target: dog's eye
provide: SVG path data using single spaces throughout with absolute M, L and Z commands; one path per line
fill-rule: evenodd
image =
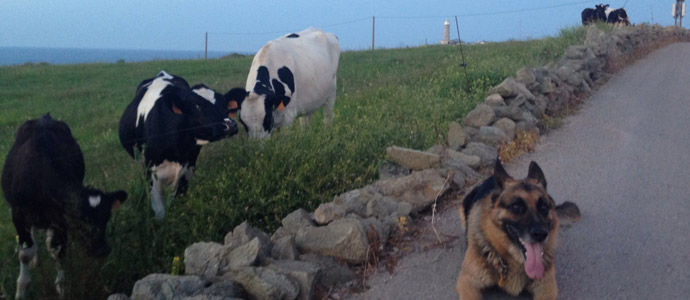
M 517 198 L 510 206 L 510 210 L 513 214 L 520 215 L 524 213 L 526 209 L 524 201 L 520 198 Z
M 550 208 L 549 206 L 543 198 L 540 198 L 538 203 L 538 207 L 539 213 L 543 215 L 544 216 L 548 216 Z

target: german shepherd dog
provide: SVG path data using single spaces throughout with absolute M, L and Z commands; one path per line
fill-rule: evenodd
M 476 187 L 463 199 L 460 216 L 466 235 L 467 247 L 456 287 L 460 300 L 468 300 L 481 299 L 481 289 L 497 285 L 511 295 L 517 296 L 524 290 L 531 292 L 534 299 L 557 299 L 557 292 L 554 258 L 559 225 L 577 221 L 581 215 L 575 203 L 567 202 L 557 206 L 546 190 L 547 184 L 541 168 L 534 162 L 530 163 L 528 176 L 521 180 L 514 179 L 507 174 L 501 162 L 497 158 L 493 175 Z

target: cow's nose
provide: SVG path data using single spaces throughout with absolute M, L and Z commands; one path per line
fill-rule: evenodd
M 238 131 L 238 129 L 236 123 L 232 119 L 226 118 L 225 120 L 224 118 L 225 125 L 225 131 L 227 135 L 233 135 L 237 133 Z

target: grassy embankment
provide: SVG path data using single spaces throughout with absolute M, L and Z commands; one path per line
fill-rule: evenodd
M 236 137 L 205 146 L 199 158 L 195 180 L 191 184 L 188 194 L 168 202 L 167 218 L 161 222 L 153 221 L 148 201 L 143 171 L 121 148 L 117 135 L 117 126 L 121 113 L 132 98 L 138 83 L 163 69 L 186 78 L 190 84 L 202 82 L 222 92 L 244 84 L 251 57 L 235 57 L 204 61 L 157 61 L 141 63 L 92 64 L 58 66 L 37 64 L 0 68 L 0 166 L 12 143 L 17 127 L 24 121 L 50 112 L 53 117 L 68 122 L 84 153 L 87 168 L 86 183 L 107 190 L 126 189 L 131 197 L 113 216 L 107 232 L 114 252 L 106 259 L 100 261 L 84 258 L 76 248 L 70 253 L 68 290 L 70 299 L 102 299 L 114 292 L 129 293 L 134 282 L 150 272 L 170 272 L 173 257 L 182 256 L 186 246 L 198 241 L 222 241 L 224 235 L 244 220 L 270 232 L 286 214 L 299 207 L 311 210 L 342 192 L 366 185 L 377 178 L 377 165 L 384 159 L 384 148 L 393 145 L 422 149 L 444 141 L 449 121 L 458 121 L 486 96 L 486 91 L 523 66 L 540 66 L 556 60 L 568 45 L 583 43 L 584 28 L 565 29 L 555 38 L 464 46 L 470 90 L 464 90 L 465 81 L 459 48 L 446 46 L 347 52 L 341 55 L 335 117 L 332 126 L 323 126 L 320 115 L 314 117 L 311 126 L 285 128 L 263 143 L 248 140 L 243 132 Z M 8 205 L 0 200 L 0 290 L 13 298 L 18 270 L 15 234 Z M 48 298 L 56 296 L 52 284 L 55 273 L 41 239 L 40 265 L 34 272 L 29 295 L 33 298 Z

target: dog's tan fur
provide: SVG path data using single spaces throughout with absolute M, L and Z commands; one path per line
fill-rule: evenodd
M 460 210 L 460 217 L 466 232 L 467 247 L 456 287 L 460 300 L 481 299 L 481 291 L 485 288 L 497 285 L 511 295 L 515 296 L 526 290 L 532 293 L 535 299 L 556 299 L 558 294 L 556 282 L 554 256 L 557 243 L 557 235 L 560 223 L 559 216 L 575 222 L 579 216 L 579 208 L 570 202 L 557 207 L 546 191 L 546 182 L 540 168 L 533 162 L 530 166 L 530 174 L 524 180 L 516 180 L 506 174 L 500 162 L 497 161 L 494 175 L 467 195 L 463 201 L 463 206 Z M 525 257 L 521 248 L 510 238 L 505 229 L 504 222 L 533 224 L 536 219 L 541 220 L 548 234 L 546 239 L 540 244 L 543 254 L 541 258 L 544 268 L 543 277 L 539 279 L 530 279 L 525 270 Z M 523 199 L 526 211 L 517 215 L 508 208 L 514 199 Z M 543 211 L 539 210 L 538 203 L 548 205 L 548 215 L 546 206 L 542 207 Z M 539 213 L 543 213 L 541 218 L 534 217 Z M 564 206 L 568 209 L 560 209 Z M 567 213 L 561 214 L 561 210 Z

